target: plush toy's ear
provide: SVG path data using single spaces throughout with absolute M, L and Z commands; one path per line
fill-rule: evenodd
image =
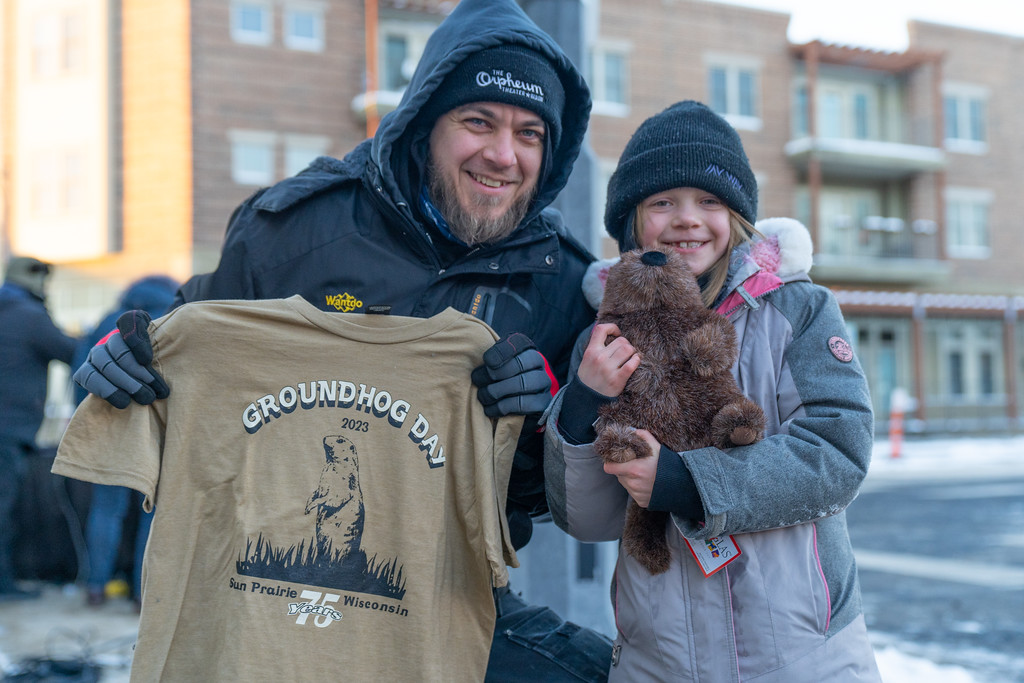
M 813 247 L 809 231 L 802 223 L 792 218 L 777 217 L 762 219 L 755 224 L 755 229 L 766 237 L 768 242 L 776 242 L 778 251 L 777 255 L 778 263 L 776 274 L 783 276 L 809 271 L 813 264 Z
M 589 265 L 582 281 L 581 287 L 586 299 L 595 310 L 599 308 L 603 298 L 604 291 L 609 269 L 619 261 L 619 256 L 615 258 L 600 260 Z

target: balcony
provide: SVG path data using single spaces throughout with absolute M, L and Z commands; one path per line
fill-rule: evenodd
M 856 178 L 868 177 L 878 180 L 894 180 L 904 178 L 918 173 L 942 170 L 946 164 L 945 152 L 941 148 L 875 140 L 814 137 L 804 137 L 790 140 L 784 147 L 785 155 L 795 167 L 806 173 L 811 159 L 819 160 L 822 174 Z
M 385 90 L 376 90 L 358 94 L 351 103 L 351 109 L 360 122 L 365 122 L 369 114 L 373 113 L 378 117 L 383 116 L 396 108 L 403 95 L 403 91 Z
M 894 217 L 868 216 L 857 222 L 846 216 L 834 216 L 824 222 L 820 229 L 814 257 L 814 275 L 817 280 L 836 282 L 899 285 L 918 285 L 938 283 L 951 275 L 951 266 L 939 258 L 938 239 L 935 222 L 917 219 L 908 226 L 903 219 Z

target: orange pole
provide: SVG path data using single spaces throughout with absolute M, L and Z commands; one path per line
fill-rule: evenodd
M 378 86 L 378 5 L 377 0 L 365 0 L 366 90 L 366 133 L 368 138 L 373 137 L 379 124 L 379 118 L 376 97 Z
M 890 397 L 889 436 L 891 452 L 891 458 L 900 458 L 904 429 L 904 418 L 909 402 L 909 397 L 903 388 L 894 388 Z
M 904 414 L 902 411 L 892 410 L 890 416 L 889 434 L 891 450 L 891 457 L 895 459 L 900 457 L 902 444 Z

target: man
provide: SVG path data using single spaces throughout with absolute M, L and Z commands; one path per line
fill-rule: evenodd
M 231 216 L 220 262 L 215 272 L 192 278 L 179 293 L 179 301 L 281 298 L 299 294 L 319 308 L 428 318 L 449 306 L 482 318 L 502 337 L 473 376 L 488 415 L 527 414 L 509 488 L 507 512 L 515 548 L 524 546 L 532 533 L 532 518 L 545 513 L 541 440 L 536 420 L 550 401 L 553 382 L 565 379 L 574 338 L 596 315 L 581 295 L 580 282 L 591 255 L 571 239 L 556 213 L 544 209 L 565 185 L 583 139 L 590 107 L 589 93 L 581 76 L 557 45 L 533 23 L 512 0 L 463 0 L 433 34 L 398 108 L 383 118 L 377 133 L 341 160 L 321 158 L 295 177 L 252 195 Z M 507 589 L 496 594 L 498 616 L 487 680 L 605 680 L 612 645 L 603 636 L 563 621 L 547 608 L 531 607 Z M 107 344 L 96 348 L 75 377 L 86 388 L 118 406 L 166 395 L 162 380 L 134 362 L 133 352 L 144 366 L 151 357 L 143 317 L 127 317 Z
M 16 587 L 12 553 L 14 534 L 13 513 L 17 498 L 28 467 L 28 457 L 36 452 L 35 436 L 43 421 L 49 363 L 52 359 L 70 364 L 77 340 L 59 331 L 45 308 L 46 288 L 52 266 L 37 259 L 28 257 L 12 257 L 7 264 L 4 284 L 0 288 L 0 601 L 29 597 L 33 594 Z

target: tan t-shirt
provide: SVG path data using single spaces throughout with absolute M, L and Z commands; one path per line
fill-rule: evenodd
M 144 596 L 131 680 L 379 680 L 480 681 L 484 677 L 495 616 L 491 588 L 508 582 L 506 563 L 517 566 L 503 513 L 510 469 L 522 418 L 488 419 L 468 377 L 497 336 L 483 322 L 449 309 L 429 319 L 323 312 L 294 296 L 286 300 L 201 302 L 181 307 L 150 325 L 158 368 L 172 389 L 169 399 L 120 411 L 92 395 L 79 407 L 60 444 L 53 473 L 141 490 L 155 515 L 144 565 Z

